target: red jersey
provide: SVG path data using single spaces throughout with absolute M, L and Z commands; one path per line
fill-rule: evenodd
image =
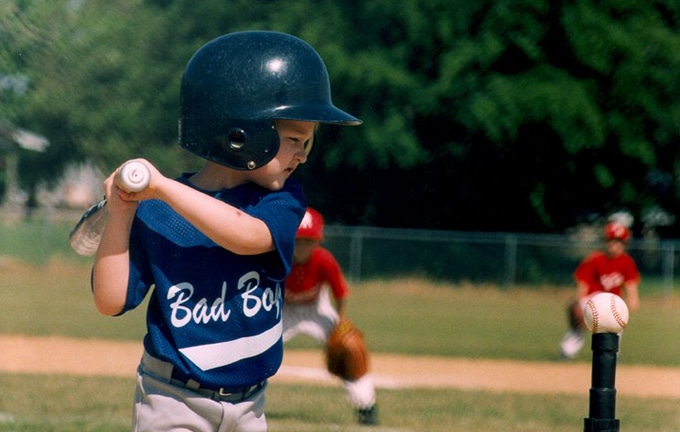
M 312 251 L 310 258 L 306 263 L 300 264 L 293 264 L 291 271 L 285 282 L 285 301 L 298 304 L 312 302 L 317 298 L 322 288 L 325 284 L 329 285 L 334 297 L 338 300 L 349 296 L 349 287 L 345 279 L 339 263 L 328 250 L 319 246 Z
M 587 295 L 597 292 L 602 291 L 610 292 L 622 297 L 624 283 L 631 281 L 639 282 L 640 278 L 640 274 L 634 261 L 628 254 L 623 254 L 613 258 L 601 251 L 595 251 L 586 257 L 579 265 L 574 272 L 574 276 L 577 281 L 584 282 L 588 287 Z

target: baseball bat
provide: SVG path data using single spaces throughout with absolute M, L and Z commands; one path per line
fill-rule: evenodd
M 91 256 L 95 254 L 99 246 L 101 236 L 108 219 L 107 202 L 105 198 L 85 211 L 70 233 L 69 236 L 69 242 L 72 249 L 78 254 L 84 256 Z M 128 192 L 138 192 L 143 190 L 148 186 L 150 179 L 150 171 L 143 163 L 135 161 L 129 161 L 121 166 L 117 176 L 117 183 L 120 188 Z

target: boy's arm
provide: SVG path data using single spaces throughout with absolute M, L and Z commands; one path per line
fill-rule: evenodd
M 340 319 L 341 319 L 345 318 L 346 314 L 346 302 L 344 298 L 340 298 L 342 299 L 335 299 L 335 304 L 336 310 Z
M 626 282 L 624 286 L 625 290 L 625 294 L 628 308 L 632 311 L 635 311 L 639 309 L 639 302 L 638 285 L 637 281 L 630 281 Z
M 234 253 L 242 255 L 254 255 L 269 252 L 275 249 L 273 238 L 266 224 L 261 220 L 245 213 L 235 207 L 162 175 L 148 161 L 142 161 L 150 168 L 151 176 L 149 185 L 145 190 L 135 193 L 119 192 L 122 199 L 129 201 L 137 201 L 149 199 L 158 199 L 164 201 L 199 230 L 217 244 Z
M 104 315 L 116 315 L 122 311 L 126 300 L 129 272 L 129 247 L 130 231 L 137 206 L 137 202 L 127 202 L 120 200 L 112 175 L 103 183 L 108 203 L 109 219 L 102 235 L 100 244 L 95 257 L 92 274 L 92 286 L 95 305 L 100 313 Z
M 589 288 L 589 284 L 585 281 L 576 279 L 576 283 L 577 287 L 576 289 L 577 293 L 576 292 L 577 299 L 579 299 L 583 298 L 587 295 Z
M 156 197 L 167 203 L 178 213 L 214 242 L 236 254 L 245 255 L 253 255 L 260 254 L 274 250 L 274 242 L 268 227 L 262 220 L 249 215 L 243 212 L 235 207 L 173 180 L 167 179 L 156 190 Z

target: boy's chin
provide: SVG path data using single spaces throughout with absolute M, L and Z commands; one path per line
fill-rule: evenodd
M 282 189 L 284 187 L 286 179 L 276 179 L 278 180 L 273 180 L 265 182 L 260 181 L 256 182 L 255 183 L 262 187 L 271 191 L 278 191 Z

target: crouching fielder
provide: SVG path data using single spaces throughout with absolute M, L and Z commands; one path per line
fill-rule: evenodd
M 319 245 L 323 240 L 324 221 L 322 215 L 312 208 L 308 208 L 297 232 L 292 270 L 286 280 L 285 298 L 283 317 L 283 338 L 284 344 L 298 334 L 306 334 L 325 346 L 328 344 L 331 334 L 340 322 L 346 323 L 346 299 L 351 292 L 338 263 L 331 253 Z M 350 402 L 356 411 L 359 424 L 377 424 L 376 396 L 372 376 L 363 370 L 358 373 L 338 374 L 334 367 L 331 372 L 341 377 Z M 362 363 L 366 358 L 347 358 L 349 362 Z M 356 356 L 350 347 L 348 357 Z M 359 353 L 359 357 L 367 355 L 364 345 L 363 353 Z
M 626 251 L 627 246 L 631 233 L 627 227 L 618 222 L 610 222 L 605 226 L 604 235 L 606 246 L 604 250 L 599 249 L 592 252 L 579 264 L 573 275 L 577 285 L 576 298 L 568 305 L 567 312 L 569 324 L 569 329 L 560 342 L 560 355 L 562 359 L 569 360 L 575 358 L 582 348 L 586 340 L 587 328 L 583 320 L 583 311 L 589 299 L 596 294 L 603 292 L 608 292 L 624 298 L 630 311 L 636 311 L 639 307 L 639 300 L 638 287 L 641 277 L 635 261 Z

